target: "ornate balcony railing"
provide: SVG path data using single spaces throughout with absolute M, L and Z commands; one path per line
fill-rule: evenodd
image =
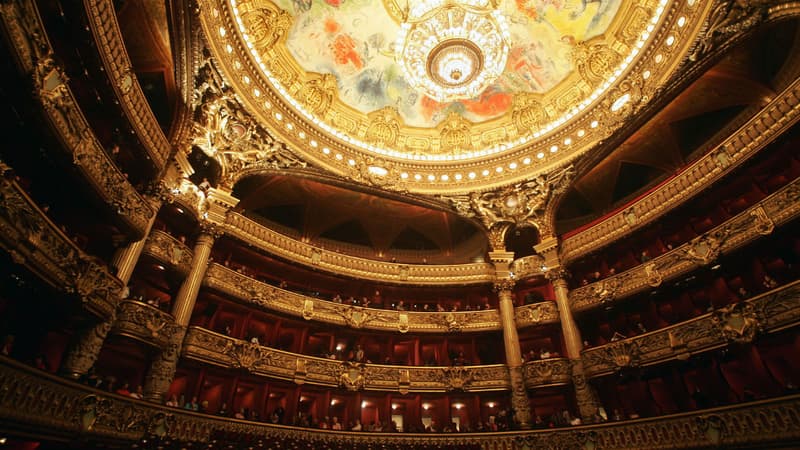
M 67 83 L 67 77 L 54 60 L 53 51 L 42 24 L 37 7 L 31 0 L 19 0 L 3 5 L 1 18 L 11 42 L 9 47 L 16 57 L 21 70 L 32 77 L 36 97 L 41 103 L 44 115 L 64 147 L 72 156 L 75 164 L 103 201 L 112 207 L 124 226 L 130 229 L 139 238 L 143 237 L 154 211 L 111 160 L 93 132 Z
M 276 232 L 238 213 L 230 212 L 227 216 L 224 228 L 226 233 L 267 252 L 309 267 L 345 276 L 384 282 L 435 285 L 455 285 L 492 283 L 495 273 L 492 265 L 487 263 L 476 263 L 452 265 L 419 265 L 395 263 L 366 259 L 325 250 Z
M 86 9 L 89 23 L 99 53 L 114 90 L 124 113 L 127 117 L 137 137 L 158 171 L 163 168 L 171 152 L 171 146 L 156 119 L 138 82 L 129 59 L 111 0 L 85 0 L 84 4 Z
M 105 319 L 110 317 L 117 305 L 123 286 L 122 282 L 110 273 L 105 263 L 83 252 L 44 213 L 16 182 L 1 178 L 0 183 L 0 246 L 9 253 L 14 261 L 25 266 L 59 291 L 75 295 L 79 300 L 81 305 L 97 316 Z M 10 168 L 0 161 L 0 172 L 4 172 Z
M 100 391 L 23 365 L 5 357 L 0 357 L 0 431 L 6 434 L 55 439 L 78 435 L 98 441 L 135 443 L 150 435 L 182 441 L 210 442 L 225 436 L 253 437 L 269 442 L 290 439 L 309 445 L 329 444 L 342 448 L 354 448 L 358 446 L 391 444 L 403 448 L 413 448 L 423 442 L 429 448 L 437 445 L 447 449 L 472 444 L 484 450 L 520 450 L 528 448 L 610 449 L 673 448 L 679 443 L 681 448 L 770 447 L 790 445 L 800 440 L 800 395 L 791 396 L 699 411 L 651 418 L 559 429 L 475 434 L 471 433 L 445 434 L 378 433 L 344 432 L 302 429 L 205 415 L 181 409 L 171 408 Z M 220 442 L 224 444 L 238 444 L 234 442 Z
M 745 161 L 762 150 L 796 122 L 800 115 L 800 79 L 798 79 L 779 94 L 754 117 L 711 151 L 692 164 L 676 176 L 633 204 L 574 235 L 567 237 L 561 244 L 561 256 L 562 264 L 567 264 L 581 256 L 603 247 L 625 235 L 657 219 L 683 203 L 729 173 Z
M 170 336 L 177 330 L 174 319 L 169 313 L 162 311 L 155 307 L 134 300 L 126 300 L 119 303 L 116 316 L 109 333 L 127 336 L 158 348 L 165 348 L 169 343 Z
M 269 311 L 277 311 L 306 319 L 347 326 L 358 329 L 375 329 L 387 331 L 410 332 L 432 332 L 436 333 L 488 331 L 501 329 L 497 309 L 474 311 L 440 312 L 424 312 L 400 311 L 369 308 L 337 303 L 307 296 L 282 289 L 254 279 L 218 264 L 210 264 L 203 283 L 209 287 Z M 536 314 L 540 322 L 553 322 L 558 318 L 553 303 L 543 302 Z
M 398 366 L 351 362 L 306 356 L 270 348 L 251 342 L 239 340 L 197 327 L 190 327 L 184 340 L 183 351 L 184 357 L 228 368 L 241 368 L 258 375 L 317 385 L 342 387 L 351 390 L 374 390 L 408 392 L 429 392 L 506 390 L 510 388 L 508 371 L 505 365 L 462 366 L 446 367 Z
M 143 253 L 151 256 L 161 262 L 175 268 L 181 273 L 185 274 L 189 272 L 193 256 L 192 249 L 169 234 L 159 230 L 152 230 L 147 239 L 143 249 Z
M 623 368 L 655 364 L 666 360 L 677 359 L 684 360 L 695 354 L 726 346 L 731 342 L 745 343 L 750 342 L 760 334 L 773 332 L 800 324 L 800 280 L 743 302 L 735 303 L 685 322 L 662 329 L 586 350 L 582 353 L 583 365 L 587 376 L 596 376 L 611 373 Z
M 572 381 L 572 367 L 570 361 L 566 358 L 548 358 L 550 359 L 537 360 L 526 362 L 523 366 L 523 375 L 526 387 L 530 389 L 544 386 L 570 384 Z
M 573 311 L 581 311 L 600 304 L 620 299 L 659 285 L 664 281 L 673 278 L 714 261 L 721 253 L 730 251 L 771 233 L 775 227 L 785 223 L 800 215 L 800 178 L 796 180 L 729 220 L 695 239 L 651 260 L 619 274 L 570 291 L 569 296 Z

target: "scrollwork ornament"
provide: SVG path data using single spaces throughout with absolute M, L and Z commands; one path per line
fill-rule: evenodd
M 622 340 L 610 344 L 607 348 L 608 355 L 616 367 L 621 369 L 626 368 L 635 367 L 639 365 L 641 357 L 641 352 L 639 340 Z
M 225 348 L 223 353 L 230 357 L 233 363 L 233 367 L 247 370 L 249 372 L 253 372 L 270 357 L 270 352 L 255 342 L 243 341 L 227 341 Z
M 709 233 L 694 239 L 687 245 L 686 252 L 686 256 L 690 259 L 702 265 L 706 265 L 715 260 L 719 255 L 724 242 L 727 236 L 727 232 L 721 231 L 719 232 Z
M 367 368 L 365 364 L 348 361 L 345 361 L 341 366 L 341 371 L 338 378 L 339 382 L 339 386 L 351 391 L 356 391 L 363 390 L 366 384 L 366 380 Z
M 753 218 L 754 226 L 757 232 L 762 235 L 767 235 L 771 234 L 775 227 L 775 225 L 762 206 L 758 206 L 758 207 L 750 211 L 750 214 Z
M 731 37 L 745 32 L 754 27 L 766 18 L 771 1 L 767 0 L 730 0 L 718 2 L 713 8 L 708 16 L 706 28 L 699 40 L 694 51 L 690 56 L 690 60 L 695 61 L 705 55 Z
M 762 327 L 761 322 L 753 305 L 749 302 L 739 302 L 714 311 L 712 314 L 712 323 L 720 334 L 728 341 L 738 343 L 750 343 L 760 331 Z
M 645 278 L 649 286 L 654 287 L 660 286 L 663 280 L 663 277 L 658 270 L 655 263 L 650 263 L 645 266 Z
M 473 374 L 471 370 L 462 366 L 456 366 L 452 367 L 446 367 L 441 369 L 440 380 L 446 387 L 446 391 L 463 391 L 469 387 L 473 380 Z
M 496 279 L 493 283 L 493 291 L 499 294 L 503 292 L 511 292 L 515 285 L 516 281 L 511 278 L 502 278 Z

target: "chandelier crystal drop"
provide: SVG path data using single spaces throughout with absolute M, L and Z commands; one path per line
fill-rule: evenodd
M 492 6 L 488 0 L 429 0 L 413 3 L 397 37 L 398 60 L 407 81 L 413 88 L 439 102 L 446 102 L 477 97 L 504 71 L 509 49 L 509 35 L 508 26 L 502 14 Z

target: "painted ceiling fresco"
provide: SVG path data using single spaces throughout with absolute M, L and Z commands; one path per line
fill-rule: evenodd
M 419 94 L 407 84 L 395 59 L 395 38 L 401 25 L 385 10 L 383 2 L 372 0 L 274 0 L 277 6 L 293 15 L 294 21 L 287 40 L 287 47 L 299 65 L 306 71 L 332 74 L 336 77 L 341 101 L 362 113 L 368 113 L 389 106 L 397 108 L 406 125 L 427 128 L 433 127 L 454 111 L 475 124 L 504 115 L 511 108 L 513 95 L 521 92 L 544 93 L 552 89 L 573 70 L 572 53 L 575 42 L 581 42 L 604 33 L 620 8 L 621 0 L 501 0 L 498 5 L 510 25 L 511 47 L 505 72 L 477 98 L 441 103 Z

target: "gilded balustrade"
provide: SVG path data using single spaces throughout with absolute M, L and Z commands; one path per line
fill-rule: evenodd
M 83 252 L 47 216 L 24 191 L 16 182 L 4 178 L 0 180 L 0 245 L 16 263 L 22 264 L 58 290 L 76 296 L 79 300 L 78 304 L 103 319 L 109 318 L 116 307 L 123 285 L 109 270 L 104 262 Z M 0 173 L 10 169 L 0 161 Z
M 176 329 L 174 318 L 168 313 L 160 310 L 156 307 L 132 300 L 123 300 L 118 306 L 115 319 L 109 333 L 127 336 L 158 348 L 164 348 L 169 344 L 170 338 Z
M 225 233 L 267 252 L 317 270 L 323 270 L 336 274 L 361 279 L 402 284 L 449 285 L 458 285 L 491 283 L 494 276 L 494 269 L 490 263 L 477 263 L 450 265 L 420 265 L 396 263 L 367 259 L 329 251 L 300 241 L 274 231 L 238 213 L 229 212 L 224 225 Z
M 171 267 L 173 267 L 183 274 L 188 273 L 191 265 L 193 254 L 192 249 L 169 234 L 159 230 L 152 230 L 147 239 L 142 252 Z
M 530 389 L 545 386 L 570 384 L 572 381 L 572 368 L 571 363 L 568 358 L 551 358 L 547 359 L 542 359 L 525 362 L 522 368 L 526 388 Z
M 777 137 L 797 122 L 800 117 L 800 78 L 780 93 L 756 115 L 721 143 L 680 173 L 628 207 L 575 234 L 564 239 L 561 245 L 561 261 L 565 265 L 580 257 L 605 246 L 664 215 L 704 190 L 712 183 L 720 179 L 766 147 Z
M 510 389 L 506 365 L 460 366 L 449 367 L 395 366 L 333 360 L 296 354 L 229 337 L 198 327 L 190 327 L 183 344 L 183 357 L 225 367 L 240 368 L 257 375 L 294 381 L 299 384 L 303 383 L 326 386 L 336 386 L 355 391 L 366 390 L 398 391 L 404 394 L 408 392 L 436 392 L 459 391 L 471 392 Z
M 101 198 L 114 209 L 117 217 L 139 238 L 143 236 L 154 211 L 111 160 L 93 132 L 67 82 L 67 78 L 62 67 L 58 66 L 35 4 L 29 0 L 20 0 L 4 4 L 1 10 L 2 21 L 10 41 L 9 47 L 16 57 L 21 70 L 32 77 L 35 97 L 41 102 L 43 114 L 65 149 L 71 154 L 75 165 Z
M 662 329 L 582 351 L 583 363 L 587 376 L 596 376 L 611 373 L 620 369 L 654 364 L 673 359 L 686 360 L 692 355 L 726 346 L 730 342 L 749 343 L 759 335 L 774 332 L 800 324 L 800 280 L 743 302 L 735 303 L 687 321 Z
M 269 311 L 276 311 L 311 320 L 346 326 L 357 329 L 371 329 L 404 332 L 431 332 L 436 333 L 490 331 L 500 329 L 498 313 L 496 309 L 476 311 L 439 312 L 423 312 L 401 311 L 359 307 L 320 299 L 285 290 L 254 279 L 218 264 L 212 263 L 209 267 L 204 280 L 206 286 Z M 558 318 L 555 308 L 550 301 L 526 307 L 534 311 L 527 316 L 536 317 L 540 323 L 553 322 Z
M 224 435 L 248 436 L 271 442 L 281 439 L 296 439 L 304 442 L 327 443 L 343 446 L 394 444 L 411 448 L 418 444 L 450 446 L 476 444 L 485 450 L 536 448 L 670 449 L 680 442 L 681 448 L 758 447 L 774 447 L 777 443 L 789 444 L 800 440 L 800 395 L 796 395 L 687 413 L 643 419 L 558 429 L 475 434 L 465 433 L 452 434 L 368 433 L 311 430 L 204 415 L 177 408 L 170 408 L 101 391 L 42 372 L 4 357 L 0 357 L 0 431 L 54 439 L 77 435 L 94 440 L 134 443 L 151 434 L 177 440 L 209 442 Z
M 620 299 L 659 285 L 666 280 L 672 279 L 704 265 L 710 264 L 722 253 L 731 251 L 771 233 L 774 228 L 790 221 L 800 215 L 800 178 L 796 180 L 734 217 L 704 234 L 668 252 L 624 272 L 570 291 L 569 297 L 573 311 L 582 311 L 604 303 Z
M 89 24 L 111 85 L 115 92 L 122 109 L 153 165 L 160 171 L 164 166 L 171 153 L 172 148 L 155 117 L 140 86 L 132 67 L 118 23 L 112 0 L 85 0 L 84 3 L 87 13 Z

